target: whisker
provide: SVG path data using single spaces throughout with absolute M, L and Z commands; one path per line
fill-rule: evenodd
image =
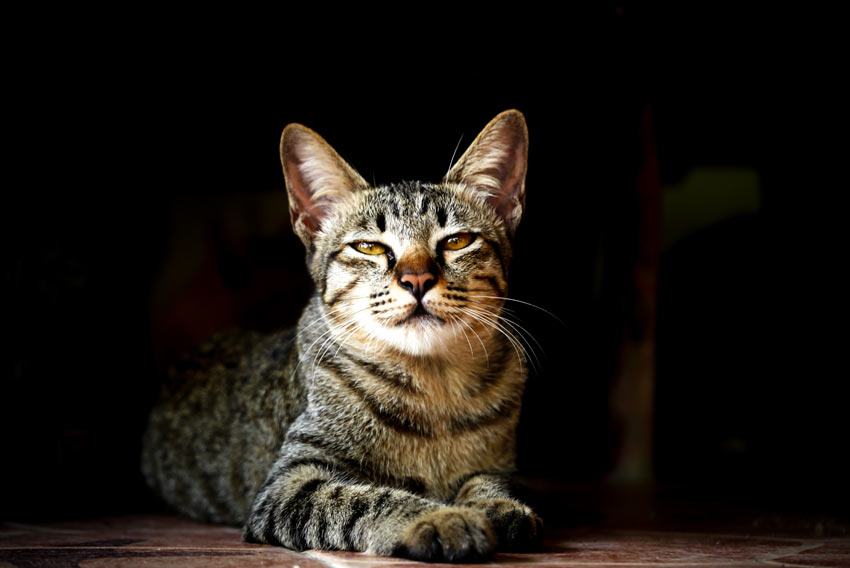
M 487 368 L 489 368 L 489 355 L 486 348 L 485 344 L 481 338 L 474 329 L 468 323 L 464 321 L 460 318 L 456 318 L 458 322 L 464 325 L 476 336 L 478 340 L 481 345 L 485 355 L 486 360 Z M 466 334 L 464 331 L 464 335 L 466 338 Z M 471 352 L 472 351 L 471 344 L 470 345 Z
M 320 337 L 327 336 L 322 343 L 316 352 L 313 358 L 313 366 L 314 374 L 319 363 L 324 356 L 324 352 L 329 342 L 333 341 L 335 333 L 343 329 L 342 333 L 345 333 L 353 323 L 351 320 L 346 323 L 329 330 Z
M 492 315 L 499 318 L 514 329 L 522 337 L 526 336 L 534 341 L 541 352 L 546 353 L 542 346 L 532 333 L 520 323 L 522 320 L 513 310 L 507 310 L 503 308 L 501 313 L 498 314 L 494 312 Z M 491 304 L 468 300 L 469 303 L 492 308 L 496 308 Z M 503 313 L 507 311 L 510 315 L 517 319 L 512 319 Z M 528 348 L 531 348 L 530 343 Z
M 448 320 L 451 323 L 454 337 L 456 338 L 459 327 L 455 324 L 458 322 L 457 318 L 452 318 Z M 461 328 L 461 333 L 462 333 L 468 344 L 470 351 L 470 356 L 474 357 L 474 352 L 470 341 L 468 337 L 465 332 Z
M 552 312 L 535 304 L 521 300 L 502 296 L 489 296 L 477 294 L 470 294 L 471 297 L 486 299 L 492 299 L 515 302 L 527 306 L 534 308 L 550 316 L 560 323 L 564 328 L 569 327 L 559 317 Z
M 314 369 L 319 366 L 326 355 L 330 353 L 330 351 L 333 347 L 335 341 L 341 347 L 350 335 L 357 330 L 357 322 L 351 320 L 347 322 L 342 330 L 335 339 L 332 335 L 327 338 L 317 353 L 314 359 Z
M 454 163 L 455 157 L 456 155 L 461 142 L 463 139 L 463 135 L 462 133 L 458 141 L 454 150 L 447 170 L 446 175 L 446 177 L 451 170 L 451 169 Z
M 336 358 L 347 340 L 355 333 L 358 331 L 359 327 L 356 325 L 354 325 L 351 330 L 345 336 L 340 339 L 339 345 L 333 357 Z M 329 350 L 325 353 L 329 353 Z M 320 365 L 321 361 L 320 359 L 319 363 Z
M 490 314 L 477 310 L 461 307 L 456 308 L 482 324 L 489 325 L 498 331 L 510 342 L 516 353 L 521 369 L 526 350 L 524 346 L 518 341 L 510 329 L 506 328 L 502 325 Z M 534 364 L 532 360 L 532 365 Z
M 542 346 L 533 335 L 523 326 L 502 315 L 496 316 L 487 312 L 478 312 L 484 317 L 492 319 L 494 325 L 498 322 L 511 330 L 514 337 L 523 344 L 523 351 L 530 356 L 530 361 L 535 370 L 539 370 L 542 366 L 539 358 L 537 352 L 531 344 L 529 338 L 534 341 L 541 352 L 545 352 Z
M 539 351 L 545 355 L 545 351 L 540 343 L 528 329 L 516 322 L 506 317 L 502 317 L 501 321 L 512 328 L 517 334 L 521 341 L 523 339 L 528 347 L 528 351 L 534 358 L 538 366 L 542 366 L 537 352 L 533 347 L 528 340 L 530 338 L 536 344 Z
M 350 325 L 356 325 L 357 322 L 353 320 L 353 316 L 371 308 L 367 307 L 348 314 L 346 318 L 337 318 L 333 317 L 327 318 L 320 316 L 303 328 L 299 329 L 300 334 L 307 329 L 321 323 L 327 323 L 330 318 L 330 324 L 328 329 L 317 337 L 310 345 L 299 354 L 298 362 L 293 370 L 292 376 L 294 377 L 301 365 L 309 359 L 309 356 L 316 344 L 324 340 L 314 357 L 314 372 L 317 358 L 321 353 L 328 341 L 332 340 L 335 332 L 341 330 L 345 333 Z M 342 324 L 337 320 L 342 319 Z

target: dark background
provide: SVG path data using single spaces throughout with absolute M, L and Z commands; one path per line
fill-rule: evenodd
M 660 262 L 653 464 L 657 482 L 690 487 L 707 495 L 732 493 L 766 507 L 847 513 L 846 368 L 837 366 L 844 345 L 843 290 L 835 276 L 845 260 L 834 219 L 846 181 L 835 173 L 840 156 L 831 139 L 846 132 L 833 99 L 826 48 L 791 33 L 761 34 L 774 26 L 757 15 L 741 23 L 729 12 L 683 14 L 614 5 L 571 23 L 499 19 L 490 33 L 470 32 L 469 24 L 425 33 L 398 24 L 360 36 L 310 33 L 269 32 L 270 45 L 256 45 L 252 27 L 242 20 L 157 17 L 130 27 L 124 19 L 102 29 L 66 28 L 60 21 L 17 43 L 6 88 L 13 96 L 4 202 L 2 445 L 3 451 L 2 518 L 47 519 L 154 510 L 138 471 L 139 438 L 166 361 L 217 329 L 235 325 L 263 329 L 292 324 L 310 291 L 300 243 L 289 231 L 278 153 L 279 134 L 288 122 L 302 122 L 322 134 L 366 179 L 381 183 L 410 179 L 437 181 L 447 169 L 458 139 L 461 151 L 494 115 L 510 107 L 525 112 L 531 136 L 527 210 L 518 238 L 511 295 L 553 313 L 517 306 L 518 315 L 539 343 L 540 369 L 529 382 L 521 432 L 520 468 L 525 475 L 569 482 L 602 482 L 613 467 L 618 435 L 608 404 L 628 290 L 623 283 L 638 170 L 647 131 L 656 147 L 663 196 L 677 191 L 695 171 L 744 172 L 755 180 L 756 207 L 724 214 L 665 243 Z M 728 192 L 709 189 L 692 205 L 717 209 Z M 640 129 L 646 111 L 652 118 L 650 131 Z M 694 36 L 693 23 L 710 24 Z

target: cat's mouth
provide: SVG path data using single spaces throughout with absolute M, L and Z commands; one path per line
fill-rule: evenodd
M 431 313 L 420 303 L 413 312 L 399 323 L 405 324 L 410 323 L 430 322 L 439 323 L 445 323 L 445 320 Z

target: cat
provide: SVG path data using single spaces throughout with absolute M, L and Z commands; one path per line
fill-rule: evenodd
M 308 267 L 317 287 L 295 329 L 267 335 L 250 332 L 227 332 L 210 340 L 176 370 L 151 416 L 144 440 L 142 467 L 148 484 L 176 510 L 203 521 L 244 525 L 244 540 L 303 549 L 351 550 L 431 561 L 473 561 L 486 559 L 496 551 L 524 551 L 540 545 L 542 519 L 510 494 L 508 479 L 515 466 L 515 435 L 526 374 L 526 354 L 502 315 L 514 236 L 524 209 L 528 143 L 526 122 L 520 111 L 508 110 L 493 118 L 439 184 L 408 182 L 372 188 L 322 137 L 301 124 L 289 124 L 283 131 L 280 148 L 293 229 L 306 247 Z

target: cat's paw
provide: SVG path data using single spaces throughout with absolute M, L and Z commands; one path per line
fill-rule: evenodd
M 538 550 L 542 546 L 543 526 L 542 519 L 527 506 L 509 499 L 483 499 L 470 504 L 470 506 L 485 513 L 492 523 L 498 539 L 500 551 L 523 552 Z
M 473 562 L 485 560 L 491 556 L 497 544 L 497 539 L 490 522 L 484 512 L 468 508 L 443 508 L 418 516 L 405 529 L 400 543 L 393 552 L 393 556 L 401 556 L 421 561 L 438 562 Z

